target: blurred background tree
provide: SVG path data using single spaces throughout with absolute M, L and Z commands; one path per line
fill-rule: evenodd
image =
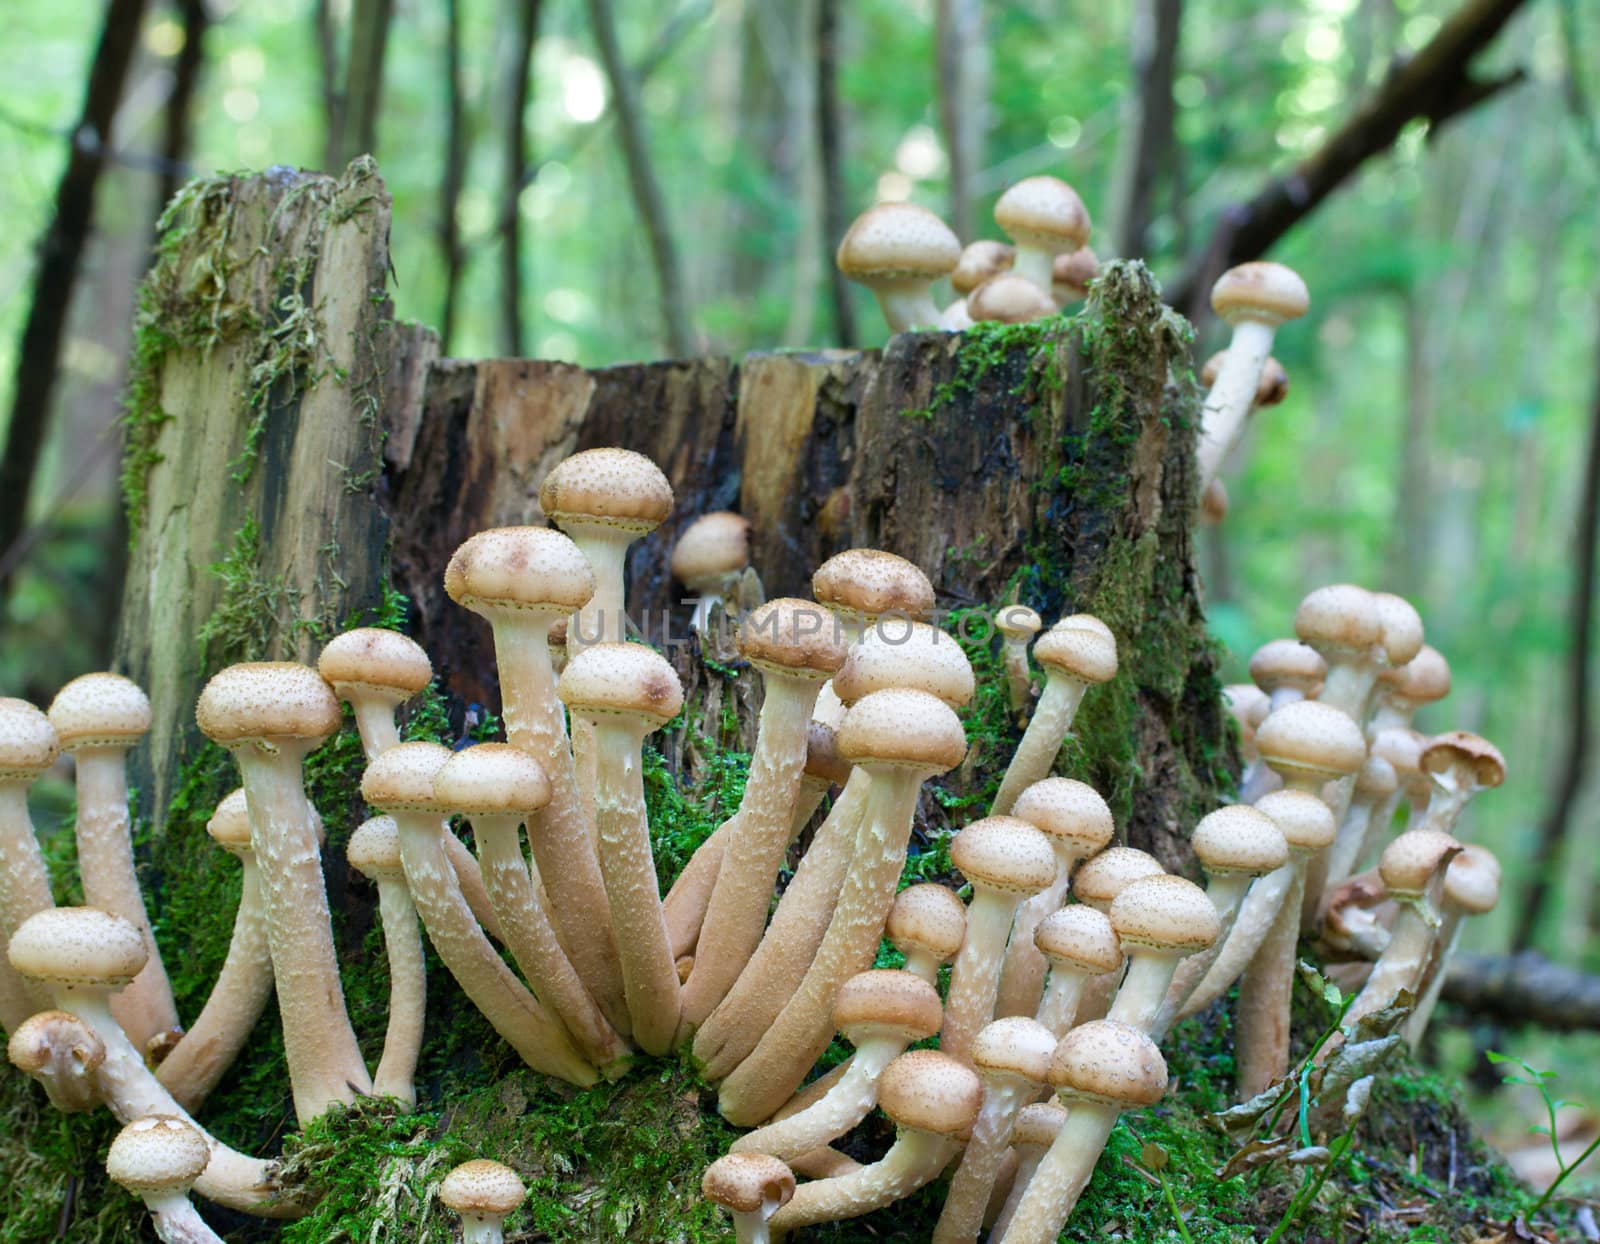
M 1593 733 L 1573 734 L 1572 700 L 1592 674 L 1572 636 L 1584 582 L 1579 535 L 1596 402 L 1599 149 L 1588 73 L 1600 78 L 1600 7 L 1580 0 L 1140 0 L 1124 5 L 955 0 L 678 0 L 655 6 L 546 0 L 60 0 L 14 7 L 0 55 L 0 409 L 12 409 L 39 272 L 46 296 L 71 290 L 47 402 L 25 404 L 40 457 L 19 540 L 0 550 L 4 594 L 0 688 L 41 702 L 108 651 L 125 536 L 117 490 L 118 412 L 134 293 L 162 201 L 190 173 L 278 164 L 330 167 L 371 149 L 394 196 L 395 301 L 402 315 L 438 327 L 455 356 L 525 354 L 597 365 L 679 351 L 880 344 L 885 332 L 867 297 L 835 280 L 830 253 L 848 218 L 877 199 L 916 199 L 978 235 L 996 236 L 988 211 L 1005 184 L 1036 172 L 1064 176 L 1091 206 L 1099 255 L 1142 255 L 1175 294 L 1202 292 L 1239 223 L 1231 210 L 1316 151 L 1463 10 L 1516 12 L 1473 65 L 1483 88 L 1444 102 L 1462 113 L 1442 127 L 1413 120 L 1271 250 L 1306 276 L 1314 309 L 1277 338 L 1292 395 L 1257 421 L 1226 525 L 1205 536 L 1208 611 L 1236 679 L 1255 645 L 1287 632 L 1295 601 L 1312 586 L 1347 579 L 1409 595 L 1456 670 L 1456 692 L 1420 725 L 1477 730 L 1502 745 L 1511 765 L 1506 789 L 1474 806 L 1472 834 L 1502 855 L 1513 896 L 1533 883 L 1540 824 L 1564 826 L 1530 918 L 1511 908 L 1469 934 L 1484 949 L 1529 941 L 1570 965 L 1600 970 L 1599 792 L 1588 781 Z M 1506 1036 L 1462 1023 L 1444 1030 L 1436 1054 L 1466 1068 L 1491 1040 L 1562 1069 L 1600 1102 L 1600 1037 Z M 76 284 L 57 288 L 40 251 L 55 257 L 72 161 L 98 173 Z M 97 74 L 117 79 L 106 126 L 86 129 Z M 1223 341 L 1208 316 L 1199 322 L 1201 357 Z

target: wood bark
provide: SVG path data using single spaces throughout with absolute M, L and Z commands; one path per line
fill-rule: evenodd
M 446 0 L 445 10 L 446 30 L 445 64 L 446 142 L 439 192 L 438 242 L 444 281 L 444 297 L 440 315 L 439 334 L 443 349 L 448 349 L 454 337 L 459 288 L 464 258 L 460 231 L 458 210 L 470 142 L 467 130 L 461 68 L 460 0 Z

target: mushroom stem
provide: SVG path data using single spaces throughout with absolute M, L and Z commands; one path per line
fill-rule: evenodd
M 1296 882 L 1296 864 L 1292 862 L 1257 879 L 1250 885 L 1231 926 L 1212 948 L 1209 966 L 1177 1010 L 1175 1018 L 1182 1019 L 1199 1012 L 1221 997 L 1250 964 L 1271 929 L 1278 912 Z
M 1073 1026 L 1085 983 L 1088 978 L 1085 973 L 1052 967 L 1037 1013 L 1037 1021 L 1060 1037 Z
M 1345 1026 L 1353 1025 L 1362 1018 L 1394 1003 L 1402 991 L 1415 989 L 1429 956 L 1430 948 L 1442 929 L 1438 909 L 1438 895 L 1443 885 L 1444 869 L 1440 868 L 1424 896 L 1392 896 L 1399 906 L 1388 943 L 1346 1015 Z
M 1090 1178 L 1121 1112 L 1117 1104 L 1075 1097 L 1060 1132 L 1026 1183 L 1013 1216 L 999 1240 L 1003 1244 L 1054 1244 Z
M 1164 1000 L 1148 1031 L 1155 1041 L 1161 1041 L 1181 1012 L 1185 1013 L 1184 1003 L 1207 976 L 1230 937 L 1254 878 L 1248 875 L 1233 873 L 1210 878 L 1206 891 L 1218 914 L 1220 929 L 1218 936 L 1210 946 L 1184 959 L 1178 966 L 1166 991 Z
M 663 901 L 663 914 L 667 923 L 670 946 L 676 959 L 694 952 L 721 866 L 723 855 L 734 824 L 729 820 L 721 823 L 696 849 L 669 889 Z
M 1011 272 L 1024 278 L 1045 294 L 1049 294 L 1052 287 L 1055 255 L 1053 251 L 1016 241 Z
M 164 1244 L 226 1244 L 203 1219 L 184 1192 L 161 1194 L 145 1194 L 142 1198 L 151 1217 L 156 1234 Z
M 1241 982 L 1235 1018 L 1236 1085 L 1241 1100 L 1255 1096 L 1285 1074 L 1287 1067 L 1291 1000 L 1305 878 L 1304 861 L 1294 861 L 1289 866 L 1293 872 L 1287 892 Z
M 902 1127 L 890 1148 L 880 1160 L 843 1175 L 802 1183 L 790 1203 L 771 1217 L 771 1229 L 780 1235 L 805 1226 L 860 1216 L 894 1203 L 934 1180 L 961 1149 L 957 1141 L 949 1136 Z
M 25 779 L 0 774 L 0 932 L 8 937 L 31 915 L 54 905 L 47 873 L 28 809 L 27 792 L 35 776 L 31 774 Z
M 873 290 L 887 325 L 894 334 L 922 328 L 940 327 L 942 314 L 932 297 L 932 284 L 924 280 L 917 279 L 892 284 L 874 283 Z
M 877 1103 L 877 1084 L 886 1066 L 903 1052 L 906 1042 L 880 1038 L 863 1042 L 844 1067 L 843 1074 L 829 1087 L 825 1094 L 802 1110 L 743 1135 L 732 1146 L 732 1152 L 765 1153 L 787 1161 L 829 1144 L 861 1122 Z
M 1005 1159 L 1016 1114 L 1037 1089 L 1037 1085 L 990 1082 L 985 1085 L 983 1103 L 947 1194 L 944 1206 L 931 1239 L 931 1244 L 970 1244 L 978 1239 L 990 1195 Z
M 1274 326 L 1255 319 L 1244 319 L 1235 324 L 1228 348 L 1222 358 L 1216 379 L 1205 399 L 1202 412 L 1202 430 L 1197 455 L 1198 489 L 1202 493 L 1218 475 L 1229 453 L 1237 442 L 1255 400 L 1261 373 L 1270 354 L 1275 332 Z
M 1088 683 L 1056 673 L 1048 668 L 1046 682 L 1023 736 L 1017 746 L 989 810 L 989 815 L 1010 814 L 1018 798 L 1026 788 L 1048 776 L 1088 688 Z
M 373 1092 L 379 1096 L 393 1096 L 412 1108 L 416 1107 L 415 1072 L 421 1046 L 426 1010 L 426 971 L 418 915 L 407 884 L 401 878 L 379 878 L 377 882 L 381 918 L 390 980 L 387 1022 L 381 1056 L 373 1076 Z
M 993 1019 L 1005 949 L 1021 894 L 997 889 L 974 880 L 974 895 L 968 908 L 966 930 L 962 946 L 953 966 L 939 1048 L 950 1056 L 964 1060 L 969 1057 L 973 1036 Z

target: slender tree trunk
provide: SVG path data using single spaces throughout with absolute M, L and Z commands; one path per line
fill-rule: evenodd
M 444 274 L 444 298 L 439 329 L 441 349 L 448 354 L 453 342 L 463 255 L 459 228 L 458 209 L 467 158 L 468 140 L 461 74 L 460 0 L 446 0 L 446 43 L 445 88 L 447 113 L 446 144 L 440 188 L 438 237 Z
M 362 154 L 375 154 L 377 147 L 377 126 L 381 108 L 383 73 L 388 35 L 393 16 L 394 0 L 354 0 L 352 10 L 342 146 L 337 166 L 327 171 L 337 174 L 348 161 Z
M 316 0 L 313 10 L 314 39 L 317 55 L 320 93 L 322 98 L 324 119 L 324 142 L 322 162 L 324 169 L 334 170 L 339 164 L 343 143 L 345 100 L 340 85 L 338 42 L 329 0 Z
M 788 348 L 808 347 L 814 343 L 813 329 L 817 290 L 822 278 L 821 174 L 817 133 L 816 73 L 816 0 L 792 0 L 794 25 L 793 61 L 788 70 L 785 105 L 795 168 L 794 201 L 801 207 L 792 249 L 789 313 L 780 340 Z
M 1160 179 L 1169 173 L 1174 142 L 1175 103 L 1172 92 L 1180 40 L 1183 0 L 1136 0 L 1130 36 L 1133 88 L 1127 97 L 1129 115 L 1125 123 L 1128 142 L 1121 155 L 1114 216 L 1117 254 L 1142 258 L 1148 253 L 1148 237 Z
M 857 341 L 855 317 L 847 282 L 833 261 L 833 254 L 848 225 L 843 159 L 843 117 L 838 86 L 838 0 L 818 0 L 816 50 L 819 160 L 822 186 L 824 260 L 828 274 L 835 344 L 849 346 Z
M 677 357 L 688 357 L 696 353 L 696 342 L 676 247 L 648 145 L 636 82 L 622 56 L 609 0 L 586 0 L 591 26 L 609 83 L 629 180 L 638 216 L 646 231 L 660 295 L 663 324 L 669 350 Z
M 1392 588 L 1408 595 L 1422 592 L 1431 528 L 1429 522 L 1432 483 L 1430 441 L 1432 422 L 1432 374 L 1428 368 L 1430 319 L 1424 304 L 1432 305 L 1423 290 L 1413 289 L 1405 293 L 1406 360 L 1406 408 L 1387 563 L 1392 569 Z
M 986 90 L 981 0 L 937 0 L 935 15 L 937 96 L 947 155 L 951 226 L 964 243 L 976 238 L 973 178 L 981 162 L 981 138 L 985 124 Z
M 205 0 L 177 0 L 185 39 L 172 65 L 173 87 L 166 104 L 163 128 L 162 155 L 157 211 L 158 216 L 179 188 L 182 168 L 189 152 L 192 124 L 192 103 L 204 61 L 204 43 L 210 20 Z
M 1571 825 L 1572 814 L 1583 784 L 1592 731 L 1590 689 L 1597 547 L 1600 542 L 1600 345 L 1596 350 L 1597 367 L 1586 460 L 1577 517 L 1575 557 L 1576 578 L 1570 601 L 1566 680 L 1567 712 L 1563 736 L 1565 743 L 1549 806 L 1541 823 L 1516 920 L 1511 946 L 1514 951 L 1531 948 L 1550 896 L 1555 865 Z
M 502 349 L 511 357 L 520 357 L 526 353 L 521 304 L 523 249 L 519 197 L 528 162 L 525 116 L 528 101 L 531 63 L 541 17 L 541 0 L 511 0 L 515 34 L 507 57 L 506 116 L 502 126 L 504 191 L 500 222 L 500 291 Z
M 12 405 L 0 462 L 0 559 L 23 536 L 41 449 L 46 438 L 59 374 L 59 359 L 74 289 L 92 225 L 96 189 L 112 139 L 113 123 L 145 10 L 144 0 L 110 0 L 90 66 L 83 106 L 57 190 L 52 218 L 41 240 L 28 313 L 18 347 Z M 9 593 L 10 574 L 0 581 L 0 600 Z

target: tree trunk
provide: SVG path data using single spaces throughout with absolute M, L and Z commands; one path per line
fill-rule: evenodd
M 834 262 L 834 252 L 848 225 L 843 160 L 843 110 L 840 102 L 837 71 L 839 61 L 838 0 L 818 0 L 816 18 L 818 140 L 824 228 L 824 261 L 828 275 L 834 342 L 847 346 L 856 342 L 856 324 L 847 281 Z
M 1133 89 L 1127 96 L 1125 128 L 1126 144 L 1119 156 L 1119 173 L 1114 216 L 1117 253 L 1124 256 L 1142 256 L 1149 253 L 1149 235 L 1159 178 L 1171 170 L 1176 107 L 1172 92 L 1176 69 L 1184 0 L 1137 0 L 1132 16 L 1131 51 Z
M 459 288 L 464 259 L 459 224 L 459 203 L 469 147 L 461 71 L 460 0 L 446 0 L 445 92 L 447 117 L 445 155 L 439 193 L 438 241 L 444 281 L 444 296 L 438 333 L 443 347 L 447 350 L 454 337 Z
M 528 102 L 531 64 L 542 8 L 540 0 L 517 0 L 507 8 L 514 33 L 506 54 L 504 86 L 505 115 L 502 127 L 502 203 L 500 215 L 499 296 L 501 312 L 501 349 L 514 358 L 526 352 L 521 298 L 523 281 L 522 219 L 519 200 L 528 159 L 525 117 Z

